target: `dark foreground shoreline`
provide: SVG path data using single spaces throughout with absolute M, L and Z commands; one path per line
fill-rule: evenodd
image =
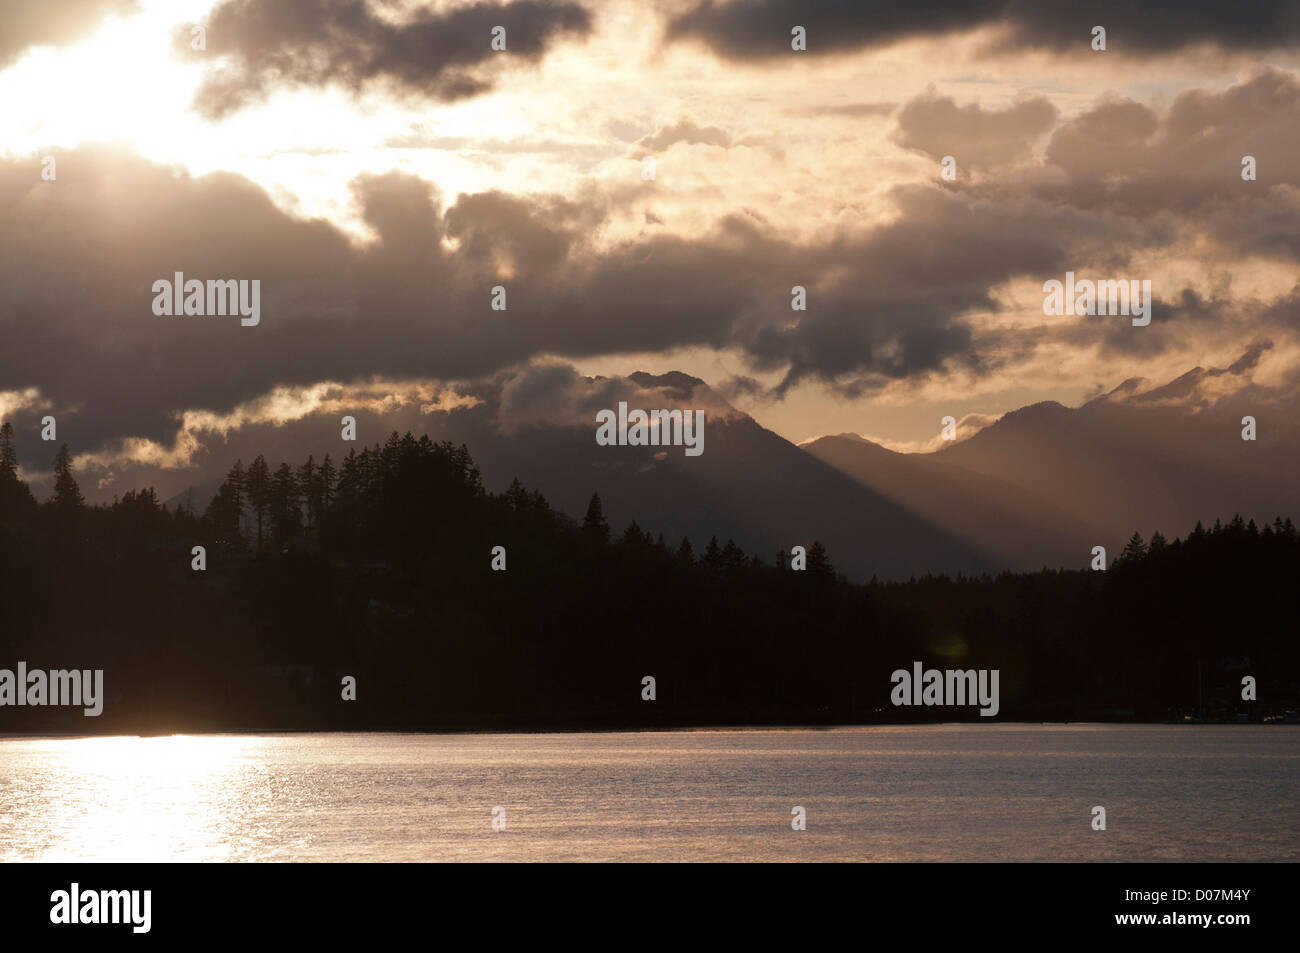
M 978 722 L 970 720 L 808 723 L 707 723 L 643 725 L 591 725 L 503 727 L 463 726 L 431 727 L 344 727 L 334 726 L 314 728 L 192 728 L 143 732 L 129 729 L 82 732 L 68 731 L 0 732 L 0 740 L 72 740 L 113 737 L 142 738 L 185 736 L 279 736 L 329 734 L 400 735 L 530 735 L 717 732 L 832 731 L 857 728 L 924 728 L 980 726 L 991 729 L 998 726 L 1023 727 L 1119 728 L 1124 727 L 1298 727 L 1295 723 L 1278 721 L 1248 723 L 1201 721 L 1188 722 L 1079 720 L 1075 721 L 1040 721 L 1000 719 L 996 721 Z

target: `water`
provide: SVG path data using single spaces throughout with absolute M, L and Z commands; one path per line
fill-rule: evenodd
M 871 860 L 1219 860 L 1292 861 L 1300 859 L 1300 731 L 1282 726 L 969 726 L 571 734 L 420 735 L 416 734 L 328 734 L 0 740 L 0 860 L 358 861 L 623 860 Z M 1096 833 L 1090 826 L 1093 805 L 1106 807 L 1108 830 Z M 807 831 L 790 827 L 793 806 L 807 809 Z M 507 831 L 492 831 L 492 809 L 505 807 Z

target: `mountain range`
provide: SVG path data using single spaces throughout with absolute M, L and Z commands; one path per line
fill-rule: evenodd
M 477 404 L 440 413 L 394 414 L 370 426 L 371 444 L 396 428 L 468 445 L 489 489 L 501 491 L 514 478 L 544 494 L 554 507 L 581 518 L 593 492 L 600 494 L 606 516 L 617 532 L 632 521 L 675 546 L 686 535 L 698 551 L 711 539 L 729 540 L 768 561 L 798 545 L 823 542 L 838 570 L 855 579 L 1087 566 L 1098 544 L 1113 558 L 1133 532 L 1183 536 L 1197 523 L 1241 517 L 1258 521 L 1296 515 L 1300 452 L 1294 402 L 1247 389 L 1225 398 L 1210 393 L 1224 372 L 1198 368 L 1164 386 L 1146 389 L 1133 380 L 1074 409 L 1050 401 L 1026 406 L 930 452 L 897 452 L 853 434 L 824 436 L 795 445 L 731 406 L 702 381 L 684 374 L 634 374 L 622 379 L 581 378 L 558 414 L 505 425 L 511 397 L 501 392 L 487 393 Z M 687 458 L 679 447 L 597 446 L 593 408 L 625 393 L 648 407 L 708 407 L 704 454 Z M 295 460 L 308 452 L 342 454 L 332 419 L 263 429 L 260 445 L 250 433 L 247 452 Z M 221 482 L 212 478 L 168 499 L 202 510 Z M 1242 417 L 1254 410 L 1257 439 L 1242 440 Z

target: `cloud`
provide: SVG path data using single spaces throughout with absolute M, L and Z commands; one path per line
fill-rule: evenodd
M 354 200 L 376 239 L 359 245 L 326 221 L 294 218 L 278 209 L 261 189 L 235 175 L 189 176 L 116 150 L 84 149 L 62 155 L 58 184 L 41 183 L 35 158 L 0 163 L 0 215 L 18 226 L 0 232 L 0 272 L 7 294 L 0 302 L 0 323 L 11 343 L 0 352 L 0 376 L 12 391 L 36 386 L 61 414 L 75 416 L 80 449 L 127 435 L 159 440 L 174 432 L 178 415 L 197 408 L 223 412 L 278 387 L 371 377 L 473 379 L 540 355 L 578 356 L 659 351 L 683 346 L 736 347 L 765 369 L 789 367 L 785 388 L 804 378 L 859 373 L 890 379 L 935 368 L 948 359 L 969 360 L 970 335 L 958 318 L 963 309 L 988 302 L 988 286 L 1016 268 L 1058 266 L 1063 254 L 1007 210 L 979 207 L 980 224 L 959 200 L 931 189 L 899 194 L 904 220 L 882 228 L 801 245 L 745 215 L 726 216 L 701 237 L 687 238 L 662 232 L 601 246 L 594 241 L 609 211 L 597 197 L 579 200 L 491 192 L 460 196 L 448 205 L 428 182 L 406 175 L 363 176 L 353 183 Z M 231 319 L 152 315 L 152 283 L 179 271 L 190 277 L 260 280 L 262 324 L 248 329 Z M 798 282 L 808 285 L 813 303 L 806 314 L 789 312 L 789 288 Z M 491 310 L 491 288 L 507 286 L 507 311 Z
M 279 88 L 336 84 L 357 93 L 374 84 L 385 84 L 391 91 L 449 101 L 475 96 L 494 88 L 497 71 L 540 59 L 561 35 L 585 36 L 592 26 L 588 11 L 577 3 L 520 0 L 510 3 L 479 2 L 443 9 L 420 8 L 399 22 L 364 0 L 222 0 L 206 22 L 206 52 L 190 54 L 190 29 L 178 29 L 173 42 L 178 53 L 217 59 L 196 96 L 196 108 L 204 115 L 216 119 L 263 99 Z M 507 51 L 492 50 L 492 29 L 497 26 L 505 27 Z
M 1130 356 L 1192 348 L 1230 336 L 1295 338 L 1296 305 L 1160 287 L 1153 325 L 1137 330 L 1093 319 L 1011 328 L 985 325 L 1003 308 L 1002 289 L 1017 279 L 1034 284 L 1097 261 L 1118 263 L 1202 227 L 1192 204 L 1185 222 L 1116 210 L 1070 180 L 1040 190 L 1003 183 L 951 190 L 934 183 L 897 186 L 884 193 L 894 214 L 877 224 L 849 224 L 801 239 L 750 213 L 728 213 L 689 237 L 659 226 L 619 240 L 605 233 L 618 203 L 593 185 L 569 197 L 482 192 L 446 198 L 431 183 L 406 174 L 364 175 L 352 181 L 352 201 L 375 238 L 362 244 L 331 223 L 288 215 L 247 179 L 223 172 L 197 178 L 122 151 L 89 147 L 60 154 L 58 182 L 42 182 L 36 157 L 0 160 L 0 284 L 7 292 L 0 300 L 0 377 L 9 393 L 37 392 L 79 452 L 90 452 L 132 437 L 167 444 L 188 412 L 223 414 L 278 389 L 381 380 L 476 381 L 543 357 L 566 360 L 691 348 L 726 350 L 747 365 L 727 391 L 753 396 L 759 378 L 778 381 L 763 396 L 777 399 L 810 380 L 850 398 L 957 374 L 976 381 L 1020 365 L 1047 347 Z M 151 283 L 179 271 L 201 279 L 258 279 L 261 283 L 261 325 L 244 329 L 236 319 L 153 316 Z M 807 311 L 791 311 L 791 287 L 807 289 Z M 507 288 L 507 311 L 491 309 L 491 288 Z M 33 416 L 37 408 L 25 399 L 13 414 Z
M 838 104 L 819 104 L 784 109 L 784 114 L 789 115 L 809 117 L 832 116 L 840 116 L 852 118 L 879 117 L 890 116 L 899 105 L 894 102 L 853 102 Z
M 6 0 L 0 6 L 0 69 L 14 62 L 30 48 L 40 46 L 67 46 L 89 36 L 109 17 L 130 15 L 138 10 L 138 0 L 61 0 L 56 9 L 46 0 Z
M 689 145 L 710 145 L 726 150 L 735 146 L 761 149 L 767 152 L 777 161 L 783 160 L 785 155 L 782 137 L 778 135 L 750 135 L 735 139 L 728 131 L 716 126 L 701 126 L 688 117 L 683 117 L 677 123 L 663 127 L 654 133 L 640 138 L 629 157 L 639 161 L 646 156 L 660 154 L 679 142 Z
M 335 422 L 345 415 L 391 419 L 418 411 L 421 415 L 475 407 L 483 403 L 482 397 L 427 382 L 373 380 L 359 384 L 346 385 L 328 381 L 305 387 L 276 387 L 269 392 L 237 406 L 227 412 L 187 411 L 180 415 L 176 430 L 163 441 L 128 436 L 99 450 L 75 455 L 74 462 L 77 469 L 92 472 L 109 471 L 113 468 L 186 469 L 200 465 L 210 455 L 236 435 L 251 428 L 272 428 L 277 430 L 306 421 L 314 421 L 313 431 L 336 431 Z
M 735 0 L 725 3 L 706 0 L 669 21 L 666 34 L 670 40 L 691 39 L 701 40 L 719 54 L 732 59 L 749 59 L 791 54 L 792 27 L 800 25 L 807 29 L 809 51 L 845 52 L 884 45 L 913 35 L 942 33 L 976 27 L 995 14 L 1003 4 L 984 0 L 945 0 L 899 5 L 870 5 L 851 0 L 824 0 L 814 6 L 794 0 Z
M 688 117 L 684 117 L 675 124 L 661 128 L 653 134 L 644 137 L 636 144 L 646 153 L 661 153 L 675 143 L 700 144 L 714 145 L 724 149 L 729 148 L 732 143 L 732 138 L 728 132 L 716 126 L 700 126 Z M 640 153 L 634 157 L 639 158 Z
M 594 428 L 596 413 L 603 409 L 615 409 L 622 400 L 631 408 L 650 409 L 691 409 L 705 411 L 708 419 L 729 419 L 741 416 L 727 401 L 700 380 L 678 372 L 662 375 L 639 372 L 623 377 L 584 377 L 567 363 L 543 362 L 522 367 L 503 375 L 495 400 L 498 431 L 511 436 L 526 428 Z
M 1084 5 L 1065 0 L 935 0 L 906 4 L 867 4 L 854 0 L 824 0 L 813 6 L 796 0 L 704 0 L 669 21 L 666 33 L 670 40 L 692 39 L 703 42 L 720 55 L 736 61 L 790 55 L 791 28 L 799 24 L 807 30 L 808 56 L 818 52 L 839 53 L 880 47 L 914 37 L 934 37 L 992 27 L 1000 32 L 999 48 L 1033 48 L 1091 56 L 1091 29 L 1100 23 L 1108 30 L 1108 55 L 1150 56 L 1201 44 L 1256 51 L 1300 44 L 1300 8 L 1293 2 L 1225 4 L 1211 0 L 1151 0 L 1137 5 L 1125 0 L 1102 0 Z
M 920 152 L 937 160 L 945 155 L 953 155 L 959 168 L 985 169 L 1011 163 L 1023 163 L 1031 159 L 1033 143 L 1054 125 L 1060 111 L 1048 100 L 1041 97 L 1026 99 L 1000 110 L 982 108 L 977 102 L 959 107 L 953 99 L 930 90 L 905 103 L 897 117 L 897 127 L 891 137 L 900 147 Z
M 1164 112 L 1127 98 L 1108 95 L 1053 130 L 1045 148 L 1043 175 L 1026 183 L 1034 195 L 1053 204 L 1149 220 L 1161 215 L 1234 252 L 1263 255 L 1294 261 L 1300 256 L 1300 81 L 1294 73 L 1266 68 L 1245 81 L 1216 92 L 1197 88 L 1179 94 Z M 1243 157 L 1255 158 L 1257 180 L 1242 180 Z
M 1046 162 L 1067 174 L 1066 196 L 1073 204 L 1104 205 L 1141 214 L 1159 206 L 1179 210 L 1264 192 L 1276 185 L 1300 186 L 1300 81 L 1294 73 L 1266 68 L 1244 82 L 1216 91 L 1194 89 L 1180 93 L 1163 113 L 1127 98 L 1108 96 L 1055 130 L 1046 147 Z M 1257 158 L 1258 180 L 1254 183 L 1242 181 L 1242 158 L 1248 154 Z

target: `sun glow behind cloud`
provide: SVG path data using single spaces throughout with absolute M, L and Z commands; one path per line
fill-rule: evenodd
M 65 48 L 36 48 L 0 76 L 0 101 L 6 104 L 7 119 L 3 147 L 21 153 L 48 147 L 70 148 L 85 141 L 121 141 L 160 161 L 173 161 L 198 152 L 188 145 L 196 123 L 187 122 L 183 115 L 197 80 L 194 71 L 170 58 L 171 26 L 211 6 L 211 0 L 196 2 L 153 2 L 135 17 L 108 20 L 97 33 L 80 43 Z

